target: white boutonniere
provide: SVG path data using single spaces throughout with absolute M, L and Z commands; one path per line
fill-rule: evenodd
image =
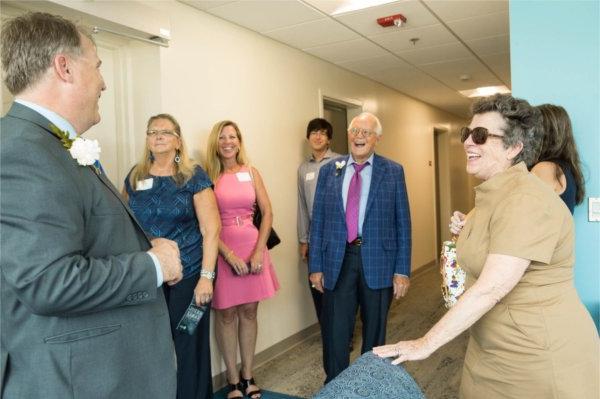
M 339 176 L 341 172 L 341 171 L 344 167 L 346 165 L 346 161 L 344 160 L 342 161 L 337 161 L 335 162 L 336 172 L 336 176 Z
M 63 145 L 80 166 L 93 166 L 96 172 L 100 172 L 99 168 L 96 166 L 100 156 L 101 149 L 97 140 L 87 139 L 80 137 L 73 139 L 70 138 L 68 133 L 59 129 L 56 125 L 51 125 L 50 128 L 53 134 L 55 134 L 61 141 Z
M 97 140 L 93 140 L 77 137 L 72 143 L 71 148 L 70 146 L 69 151 L 72 157 L 77 160 L 78 164 L 84 166 L 94 165 L 99 159 L 101 149 Z

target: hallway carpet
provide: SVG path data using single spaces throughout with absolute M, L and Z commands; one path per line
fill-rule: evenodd
M 406 297 L 392 303 L 388 320 L 387 337 L 386 342 L 392 343 L 402 339 L 406 340 L 418 338 L 428 331 L 427 330 L 446 313 L 440 291 L 441 278 L 437 266 L 427 266 L 418 271 L 411 280 L 411 286 Z M 317 334 L 292 348 L 283 354 L 265 363 L 255 370 L 255 376 L 261 387 L 294 396 L 307 398 L 311 397 L 321 389 L 325 376 L 322 368 L 321 337 Z M 464 333 L 440 349 L 427 359 L 422 361 L 405 363 L 404 366 L 420 387 L 428 399 L 457 399 L 464 356 L 468 339 L 468 333 Z M 352 360 L 356 359 L 360 353 L 360 320 L 358 320 L 355 335 L 354 351 L 352 353 Z

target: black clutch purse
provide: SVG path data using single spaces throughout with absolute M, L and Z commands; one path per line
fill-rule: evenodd
M 273 228 L 271 228 L 267 241 L 266 245 L 269 250 L 282 242 L 279 237 Z M 255 203 L 254 209 L 253 222 L 254 226 L 258 229 L 260 229 L 262 218 L 262 214 L 259 207 L 257 203 Z

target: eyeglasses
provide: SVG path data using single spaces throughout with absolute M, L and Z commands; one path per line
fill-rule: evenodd
M 472 140 L 475 144 L 480 145 L 485 144 L 488 138 L 488 137 L 492 137 L 501 138 L 505 136 L 489 133 L 488 129 L 482 127 L 478 127 L 471 129 L 468 127 L 463 127 L 460 132 L 461 138 L 461 143 L 464 143 L 470 135 L 472 138 Z
M 149 137 L 166 136 L 170 136 L 179 137 L 179 134 L 173 130 L 167 130 L 169 129 L 161 130 L 151 129 L 146 132 L 147 136 Z
M 358 136 L 362 134 L 364 138 L 368 138 L 376 134 L 376 132 L 372 130 L 370 130 L 358 128 L 353 127 L 348 130 L 349 133 L 354 136 Z

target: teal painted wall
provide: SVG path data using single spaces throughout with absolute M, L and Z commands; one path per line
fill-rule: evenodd
M 586 201 L 576 208 L 574 217 L 576 226 L 576 254 L 575 281 L 578 292 L 598 327 L 600 318 L 600 222 L 588 222 L 588 197 L 600 197 L 599 175 L 600 171 L 600 34 L 599 30 L 600 12 L 600 2 L 596 0 L 582 1 L 538 1 L 514 0 L 510 3 L 510 24 L 512 91 L 514 96 L 524 98 L 534 104 L 551 103 L 564 106 L 571 117 L 577 144 L 584 168 L 586 180 Z

